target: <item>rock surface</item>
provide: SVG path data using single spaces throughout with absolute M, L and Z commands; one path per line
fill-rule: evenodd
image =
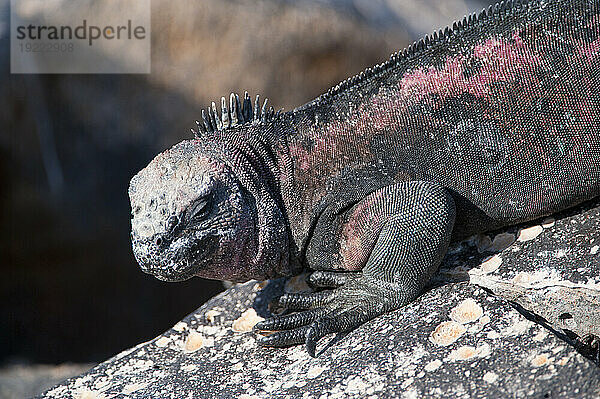
M 445 266 L 441 270 L 440 277 L 466 279 L 472 283 L 487 289 L 495 295 L 514 303 L 556 332 L 565 335 L 582 351 L 592 354 L 597 353 L 600 328 L 600 209 L 592 203 L 563 213 L 557 221 L 554 217 L 541 220 L 536 224 L 513 227 L 496 235 L 493 240 L 487 235 L 474 237 L 470 243 L 474 243 L 480 253 L 487 255 L 480 263 L 465 262 L 453 253 L 447 257 Z M 506 243 L 501 253 L 493 254 L 493 243 L 500 240 Z M 453 249 L 460 254 L 464 242 Z M 492 245 L 486 246 L 491 240 Z M 462 267 L 447 267 L 462 265 Z
M 68 378 L 79 374 L 90 369 L 94 365 L 90 364 L 76 364 L 68 363 L 59 365 L 27 365 L 23 364 L 19 365 L 5 366 L 0 369 L 0 399 L 18 399 L 27 398 L 38 395 L 60 382 Z
M 211 300 L 156 339 L 139 345 L 46 392 L 46 398 L 85 397 L 210 397 L 266 398 L 271 397 L 309 398 L 424 397 L 481 398 L 486 397 L 591 398 L 600 396 L 600 368 L 597 363 L 597 342 L 600 308 L 600 203 L 596 202 L 556 217 L 556 221 L 544 220 L 499 232 L 504 249 L 497 254 L 491 237 L 477 237 L 454 246 L 450 251 L 439 274 L 428 291 L 405 308 L 382 316 L 349 333 L 329 337 L 319 343 L 316 358 L 310 358 L 302 346 L 283 349 L 264 349 L 256 346 L 256 333 L 247 330 L 261 317 L 268 317 L 267 303 L 285 288 L 282 280 L 265 283 L 252 282 L 235 286 Z M 298 284 L 286 284 L 287 289 L 298 289 Z

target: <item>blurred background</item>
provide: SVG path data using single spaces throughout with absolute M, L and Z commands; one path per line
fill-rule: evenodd
M 197 279 L 175 284 L 161 282 L 140 272 L 131 252 L 129 238 L 130 211 L 127 195 L 128 180 L 160 151 L 190 136 L 200 109 L 232 91 L 267 96 L 274 107 L 289 110 L 308 101 L 341 80 L 388 58 L 390 54 L 422 36 L 493 2 L 482 0 L 152 0 L 152 73 L 148 75 L 11 75 L 9 59 L 9 0 L 0 0 L 0 226 L 0 397 L 8 397 L 23 384 L 34 390 L 78 372 L 127 348 L 158 335 L 223 289 L 221 283 Z M 65 8 L 86 7 L 89 1 L 63 1 Z M 58 367 L 39 366 L 71 363 Z

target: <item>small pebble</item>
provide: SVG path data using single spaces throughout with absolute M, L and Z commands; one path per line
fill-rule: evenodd
M 187 338 L 185 342 L 184 349 L 188 352 L 193 352 L 199 349 L 203 346 L 204 346 L 204 337 L 200 333 L 193 331 L 191 331 Z
M 450 318 L 454 321 L 462 324 L 471 322 L 475 321 L 480 318 L 483 314 L 483 310 L 479 304 L 472 299 L 469 298 L 461 302 L 458 306 L 451 310 L 450 314 Z
M 490 237 L 486 235 L 481 235 L 481 234 L 474 237 L 473 241 L 476 246 L 479 253 L 482 253 L 489 249 L 492 245 L 492 241 Z
M 243 312 L 241 316 L 233 322 L 232 327 L 233 331 L 238 332 L 247 332 L 252 331 L 253 327 L 259 322 L 265 319 L 257 315 L 256 311 L 252 308 L 251 308 Z
M 526 242 L 534 239 L 538 236 L 543 232 L 543 230 L 542 226 L 536 225 L 537 226 L 528 227 L 530 228 L 521 229 L 518 234 L 518 241 L 521 242 Z
M 435 360 L 430 362 L 424 367 L 425 370 L 429 372 L 434 371 L 439 368 L 442 364 L 442 362 L 438 359 Z
M 450 353 L 449 358 L 452 360 L 466 360 L 471 358 L 475 356 L 476 352 L 476 348 L 475 348 L 471 346 L 463 346 L 454 350 Z
M 447 321 L 442 323 L 431 333 L 430 337 L 430 341 L 435 344 L 441 346 L 447 346 L 453 343 L 465 333 L 466 329 L 463 325 L 458 323 L 454 321 Z
M 533 358 L 532 362 L 531 362 L 533 366 L 538 367 L 544 366 L 545 365 L 549 363 L 549 359 L 547 355 L 545 354 L 540 354 Z
M 487 249 L 487 251 L 496 252 L 500 252 L 511 246 L 515 241 L 515 235 L 511 233 L 500 233 L 494 237 L 491 247 Z
M 163 336 L 155 341 L 156 346 L 161 347 L 166 347 L 169 343 L 170 341 L 171 340 Z
M 550 228 L 554 226 L 555 224 L 555 219 L 551 217 L 544 219 L 541 224 L 543 228 Z
M 320 376 L 322 372 L 326 370 L 326 368 L 321 366 L 314 366 L 307 371 L 306 377 L 311 379 Z
M 490 384 L 494 383 L 498 379 L 498 375 L 492 372 L 486 372 L 483 377 L 483 380 Z
M 491 273 L 497 270 L 502 263 L 502 258 L 498 255 L 494 255 L 485 259 L 484 259 L 480 267 L 484 273 Z

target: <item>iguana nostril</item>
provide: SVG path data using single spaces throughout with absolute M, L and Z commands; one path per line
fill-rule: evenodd
M 159 246 L 163 243 L 163 241 L 162 237 L 158 236 L 155 241 L 156 245 Z

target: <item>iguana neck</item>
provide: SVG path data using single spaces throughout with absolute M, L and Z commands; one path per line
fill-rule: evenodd
M 297 273 L 298 265 L 292 261 L 296 256 L 289 227 L 288 211 L 288 200 L 293 177 L 292 166 L 285 138 L 293 128 L 290 117 L 285 113 L 269 121 L 249 124 L 240 129 L 217 132 L 212 139 L 203 144 L 204 148 L 216 156 L 229 167 L 255 201 L 258 245 L 257 255 L 253 261 L 253 266 L 258 274 L 252 278 L 269 278 Z

